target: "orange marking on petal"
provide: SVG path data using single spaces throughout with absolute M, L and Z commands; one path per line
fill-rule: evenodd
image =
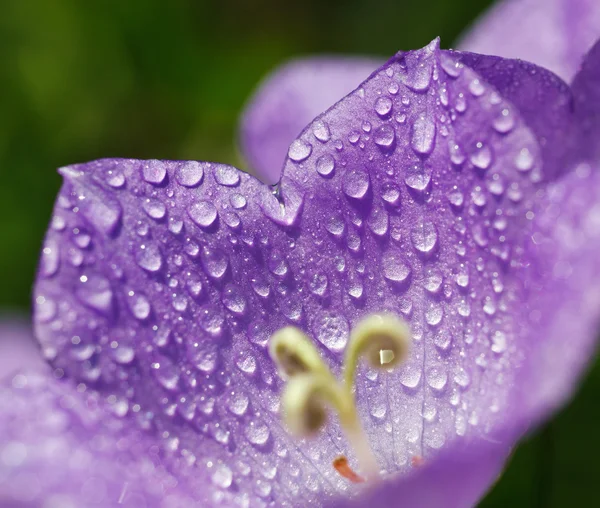
M 421 456 L 416 455 L 412 457 L 411 462 L 412 467 L 416 468 L 424 465 L 425 461 Z
M 364 478 L 363 478 L 352 470 L 353 469 L 349 466 L 347 458 L 344 456 L 340 456 L 333 460 L 333 466 L 340 475 L 353 483 L 361 483 L 365 482 Z

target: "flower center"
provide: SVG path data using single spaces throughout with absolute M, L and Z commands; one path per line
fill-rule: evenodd
M 358 459 L 361 472 L 369 479 L 378 478 L 380 470 L 366 437 L 358 416 L 354 392 L 355 375 L 359 360 L 364 356 L 372 367 L 386 369 L 393 368 L 406 358 L 411 336 L 407 323 L 392 314 L 373 314 L 363 319 L 352 329 L 345 353 L 342 379 L 338 380 L 326 364 L 310 339 L 296 327 L 286 327 L 279 330 L 271 337 L 269 345 L 270 354 L 286 384 L 282 397 L 283 416 L 289 430 L 296 435 L 303 437 L 314 435 L 325 425 L 328 410 L 336 413 L 346 436 Z M 334 467 L 345 477 L 354 481 L 360 477 L 353 472 L 344 456 L 333 461 Z

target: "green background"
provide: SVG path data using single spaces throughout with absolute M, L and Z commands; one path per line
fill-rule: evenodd
M 400 0 L 393 2 L 306 0 L 298 2 L 268 0 L 222 1 L 146 0 L 2 0 L 0 22 L 0 309 L 26 311 L 40 244 L 60 182 L 54 169 L 65 164 L 110 156 L 171 159 L 192 158 L 236 164 L 236 121 L 245 102 L 263 74 L 291 57 L 322 52 L 389 56 L 399 50 L 421 47 L 439 34 L 444 47 L 450 47 L 458 35 L 491 2 L 482 0 Z M 517 450 L 505 475 L 481 505 L 487 507 L 511 505 L 549 507 L 594 505 L 600 465 L 596 458 L 600 451 L 596 401 L 600 390 L 600 368 L 594 369 L 572 405 Z

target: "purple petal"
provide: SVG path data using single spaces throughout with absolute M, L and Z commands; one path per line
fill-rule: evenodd
M 4 316 L 0 322 L 0 379 L 12 374 L 17 371 L 24 369 L 42 369 L 47 367 L 42 360 L 34 339 L 30 324 L 19 318 Z
M 600 31 L 600 3 L 595 0 L 505 0 L 495 5 L 475 24 L 458 45 L 459 49 L 508 58 L 519 58 L 533 62 L 552 71 L 569 82 L 576 73 L 585 54 L 596 40 Z
M 527 343 L 522 337 L 527 321 L 530 213 L 543 186 L 543 149 L 521 113 L 478 74 L 438 49 L 436 41 L 421 51 L 398 54 L 359 88 L 311 124 L 293 144 L 277 194 L 253 178 L 225 165 L 187 162 L 105 160 L 63 168 L 64 183 L 46 240 L 36 291 L 36 327 L 45 355 L 68 377 L 133 406 L 123 417 L 147 429 L 168 456 L 195 455 L 199 478 L 209 477 L 214 463 L 228 465 L 227 481 L 211 481 L 202 487 L 209 496 L 237 492 L 252 505 L 325 503 L 329 496 L 352 490 L 330 464 L 341 453 L 355 460 L 334 420 L 314 442 L 294 441 L 280 424 L 279 414 L 281 383 L 264 347 L 271 333 L 292 322 L 306 331 L 337 373 L 350 327 L 366 314 L 388 310 L 408 320 L 414 337 L 410 358 L 398 372 L 378 374 L 362 366 L 358 371 L 357 394 L 360 415 L 381 466 L 391 473 L 408 474 L 416 457 L 433 462 L 440 450 L 488 438 L 516 416 L 510 406 Z M 507 108 L 515 113 L 510 128 L 497 122 Z M 487 485 L 473 483 L 471 492 L 481 492 Z
M 243 153 L 250 166 L 251 171 L 260 179 L 267 183 L 276 183 L 280 178 L 282 166 L 290 144 L 310 121 L 354 89 L 381 64 L 380 60 L 368 58 L 315 57 L 290 62 L 279 68 L 267 77 L 260 85 L 243 114 L 240 127 L 240 142 Z
M 600 160 L 600 109 L 600 41 L 598 41 L 586 56 L 580 71 L 576 76 L 572 85 L 576 112 L 580 132 L 574 143 L 574 148 L 580 157 L 585 157 L 595 160 Z
M 48 374 L 19 374 L 15 374 L 8 386 L 4 383 L 0 388 L 0 506 L 26 508 L 26 507 L 65 508 L 121 506 L 135 508 L 184 508 L 193 504 L 192 498 L 185 495 L 185 477 L 180 474 L 177 479 L 164 468 L 166 461 L 153 441 L 149 440 L 142 429 L 128 428 L 128 422 L 121 417 L 127 412 L 127 400 L 106 398 L 90 392 L 81 383 L 76 389 Z M 196 491 L 193 499 L 199 501 L 204 496 Z

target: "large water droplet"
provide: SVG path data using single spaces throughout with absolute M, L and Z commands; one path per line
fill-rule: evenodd
M 488 145 L 485 145 L 481 143 L 477 143 L 476 150 L 471 154 L 470 159 L 471 162 L 474 166 L 483 170 L 488 169 L 491 164 L 492 158 L 492 154 L 491 150 Z
M 222 302 L 226 308 L 235 314 L 241 315 L 244 314 L 246 307 L 246 302 L 242 293 L 240 289 L 236 285 L 230 284 L 224 288 L 222 295 Z
M 523 172 L 527 172 L 533 167 L 534 159 L 532 154 L 529 149 L 523 147 L 519 152 L 515 159 L 515 164 L 518 170 Z
M 176 173 L 177 182 L 181 185 L 187 187 L 196 187 L 201 183 L 204 173 L 202 165 L 195 161 L 188 161 L 179 166 Z
M 44 247 L 42 250 L 42 256 L 40 262 L 40 273 L 45 277 L 50 277 L 57 273 L 60 263 L 60 259 L 58 242 L 53 238 L 48 238 L 45 243 Z
M 401 284 L 406 282 L 411 272 L 410 267 L 405 262 L 401 254 L 394 251 L 392 251 L 385 254 L 382 261 L 383 274 L 386 279 L 392 283 Z
M 240 176 L 239 171 L 235 168 L 231 166 L 220 165 L 215 168 L 214 173 L 214 177 L 217 183 L 224 186 L 235 186 L 239 184 L 240 180 Z
M 430 253 L 436 245 L 438 236 L 435 226 L 431 221 L 425 221 L 420 224 L 415 225 L 411 231 L 411 238 L 413 245 L 417 251 L 426 254 Z
M 217 249 L 212 249 L 205 247 L 202 251 L 201 257 L 202 265 L 206 273 L 212 278 L 219 279 L 225 274 L 229 263 L 226 255 L 221 251 Z
M 427 372 L 427 377 L 426 375 L 428 385 L 433 389 L 437 391 L 442 391 L 446 386 L 448 379 L 448 375 L 446 371 L 441 367 L 431 367 Z
M 157 199 L 152 198 L 148 198 L 143 201 L 142 206 L 147 215 L 151 218 L 157 220 L 163 219 L 166 213 L 166 208 L 163 202 Z
M 335 167 L 335 161 L 333 157 L 329 154 L 325 154 L 317 159 L 316 164 L 316 171 L 322 176 L 327 177 L 331 175 Z
M 158 160 L 148 160 L 143 163 L 142 171 L 142 175 L 145 181 L 154 185 L 158 185 L 162 184 L 165 180 L 167 173 L 166 167 L 164 163 Z
M 138 265 L 145 270 L 149 272 L 156 272 L 161 269 L 163 261 L 160 251 L 157 245 L 153 243 L 146 243 L 139 246 L 136 251 L 135 258 Z
M 382 96 L 377 99 L 375 103 L 375 110 L 379 116 L 384 117 L 390 114 L 392 107 L 392 100 L 386 96 Z
M 312 151 L 312 146 L 308 143 L 301 139 L 297 139 L 291 143 L 288 151 L 288 155 L 291 160 L 296 162 L 300 162 L 308 158 Z
M 411 146 L 416 153 L 422 155 L 426 155 L 432 152 L 434 145 L 436 131 L 436 127 L 433 119 L 429 116 L 425 114 L 421 114 L 414 122 L 412 132 Z
M 313 133 L 316 138 L 323 143 L 328 142 L 331 136 L 329 128 L 327 124 L 322 120 L 316 120 L 313 124 Z
M 377 145 L 383 149 L 392 149 L 395 141 L 395 130 L 388 124 L 384 124 L 375 130 L 373 137 L 374 141 Z
M 213 203 L 203 200 L 191 205 L 188 209 L 188 214 L 195 224 L 203 228 L 207 228 L 213 225 L 217 218 L 217 210 Z
M 200 309 L 198 316 L 198 322 L 203 330 L 214 337 L 218 337 L 223 333 L 224 318 L 222 314 L 216 309 L 210 305 L 206 305 Z
M 344 193 L 349 197 L 355 199 L 361 199 L 365 197 L 369 189 L 370 183 L 369 176 L 365 171 L 358 169 L 348 170 L 344 175 L 342 186 Z
M 431 176 L 429 171 L 424 167 L 420 165 L 416 165 L 408 168 L 406 171 L 404 180 L 407 186 L 417 192 L 422 192 L 426 190 L 429 185 L 431 180 Z
M 139 292 L 129 291 L 127 299 L 127 303 L 130 310 L 134 317 L 140 320 L 144 320 L 148 318 L 150 314 L 151 310 L 151 306 L 149 301 L 145 295 Z
M 178 370 L 171 360 L 166 357 L 161 355 L 156 355 L 156 361 L 151 364 L 153 374 L 157 380 L 164 388 L 172 391 L 176 390 L 179 380 L 179 375 Z
M 113 310 L 113 292 L 108 279 L 98 275 L 93 275 L 88 277 L 84 276 L 80 277 L 79 282 L 76 288 L 75 293 L 78 299 L 86 306 L 106 316 L 111 315 Z

